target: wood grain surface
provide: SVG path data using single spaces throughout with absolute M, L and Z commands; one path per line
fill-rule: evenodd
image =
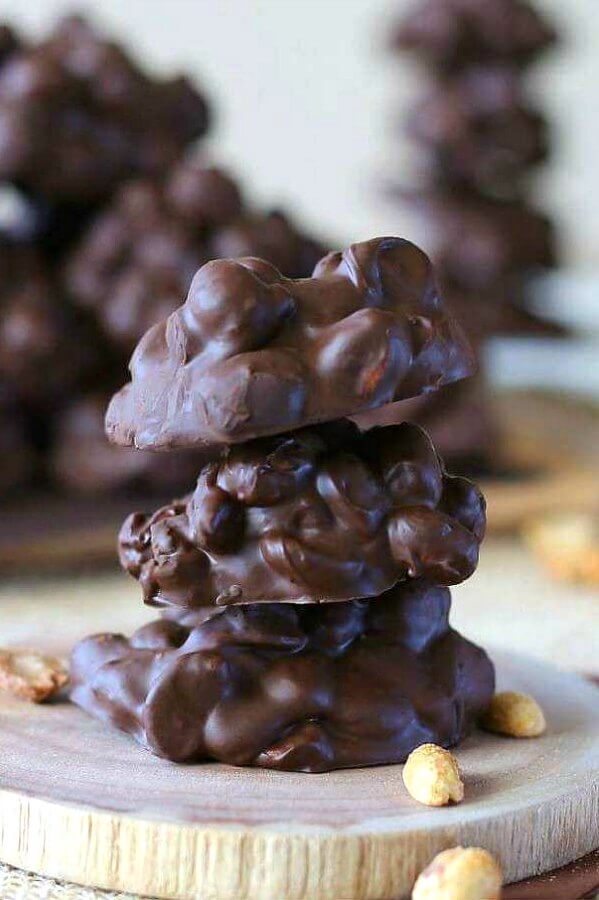
M 531 691 L 546 708 L 549 733 L 534 741 L 517 741 L 477 733 L 457 751 L 466 782 L 466 801 L 458 807 L 432 810 L 419 806 L 405 794 L 399 765 L 308 776 L 209 765 L 179 766 L 154 758 L 121 735 L 107 730 L 67 703 L 36 707 L 5 697 L 0 702 L 0 859 L 6 863 L 56 878 L 157 897 L 211 900 L 331 900 L 385 900 L 407 896 L 415 876 L 438 850 L 457 843 L 480 844 L 500 856 L 507 881 L 548 870 L 583 855 L 599 844 L 599 709 L 597 689 L 577 677 L 563 674 L 544 664 L 497 654 L 501 686 Z

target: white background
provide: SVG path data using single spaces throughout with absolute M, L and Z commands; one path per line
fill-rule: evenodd
M 211 156 L 232 166 L 243 178 L 249 193 L 263 204 L 290 204 L 307 223 L 337 244 L 386 232 L 411 236 L 412 224 L 404 212 L 385 199 L 384 184 L 407 177 L 407 149 L 398 124 L 405 105 L 419 90 L 411 64 L 393 58 L 386 45 L 390 25 L 409 0 L 126 0 L 104 0 L 100 3 L 77 4 L 133 48 L 150 66 L 167 71 L 182 68 L 195 74 L 213 100 L 218 116 L 209 145 Z M 555 125 L 556 150 L 553 164 L 537 180 L 537 197 L 563 222 L 566 260 L 591 268 L 599 259 L 599 0 L 537 0 L 539 6 L 564 29 L 563 49 L 551 55 L 530 75 L 531 90 L 537 93 Z M 33 33 L 43 32 L 57 13 L 72 10 L 73 4 L 56 0 L 2 0 L 0 13 Z

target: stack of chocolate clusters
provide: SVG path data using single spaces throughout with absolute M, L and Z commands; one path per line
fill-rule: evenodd
M 309 275 L 321 252 L 280 213 L 257 213 L 249 207 L 231 177 L 188 155 L 192 147 L 206 133 L 210 119 L 205 99 L 186 78 L 157 79 L 142 71 L 124 50 L 101 35 L 79 17 L 62 20 L 50 36 L 38 43 L 27 43 L 7 27 L 0 28 L 0 377 L 0 443 L 9 460 L 0 479 L 0 492 L 41 481 L 83 491 L 104 491 L 128 486 L 163 487 L 180 484 L 185 458 L 164 469 L 142 454 L 136 457 L 105 446 L 102 421 L 106 400 L 123 379 L 130 350 L 151 322 L 175 309 L 192 273 L 209 258 L 250 253 L 270 258 L 287 276 Z
M 149 514 L 134 513 L 125 521 L 120 536 L 121 566 L 139 582 L 146 604 L 159 608 L 161 617 L 131 637 L 106 634 L 86 639 L 73 650 L 72 699 L 91 714 L 127 732 L 151 751 L 175 761 L 211 760 L 303 772 L 397 762 L 423 741 L 452 746 L 466 735 L 493 695 L 494 673 L 486 654 L 448 627 L 449 587 L 473 573 L 485 527 L 485 503 L 478 489 L 464 478 L 448 476 L 425 431 L 407 423 L 362 432 L 347 418 L 428 392 L 472 374 L 473 357 L 464 335 L 445 310 L 427 257 L 408 241 L 383 237 L 323 257 L 310 279 L 288 280 L 269 262 L 250 257 L 209 262 L 196 273 L 185 304 L 142 336 L 130 363 L 132 379 L 111 401 L 105 422 L 111 441 L 150 452 L 199 451 L 209 458 L 191 495 Z
M 526 287 L 531 274 L 556 263 L 556 242 L 553 224 L 531 204 L 529 176 L 548 155 L 549 143 L 546 119 L 525 94 L 524 71 L 556 40 L 553 30 L 526 0 L 422 0 L 407 13 L 394 34 L 394 48 L 416 55 L 432 76 L 427 92 L 407 117 L 407 132 L 420 148 L 415 190 L 401 191 L 401 197 L 421 216 L 427 247 L 436 266 L 448 300 L 463 322 L 475 346 L 496 333 L 553 335 L 559 330 L 526 309 Z M 472 464 L 488 455 L 496 440 L 481 382 L 446 393 L 415 412 L 416 418 L 431 429 L 450 458 Z

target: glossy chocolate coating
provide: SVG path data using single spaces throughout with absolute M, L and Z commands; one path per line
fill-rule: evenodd
M 432 390 L 473 373 L 475 363 L 464 333 L 447 313 L 438 292 L 430 261 L 418 248 L 401 238 L 377 238 L 325 257 L 317 264 L 312 279 L 294 280 L 283 278 L 275 267 L 259 259 L 217 260 L 201 268 L 193 280 L 186 303 L 166 320 L 152 327 L 141 340 L 129 364 L 133 380 L 113 398 L 106 417 L 107 433 L 115 443 L 155 449 L 234 444 L 265 435 L 291 431 L 313 423 L 329 421 Z
M 310 772 L 403 761 L 415 747 L 427 741 L 451 747 L 468 733 L 494 693 L 494 671 L 485 653 L 448 627 L 449 591 L 419 581 L 400 585 L 374 601 L 359 600 L 322 607 L 279 605 L 237 607 L 198 617 L 196 625 L 163 620 L 146 625 L 128 640 L 124 636 L 105 634 L 83 640 L 74 650 L 71 664 L 72 699 L 89 713 L 132 735 L 139 743 L 156 754 L 181 763 L 211 759 L 231 764 Z
M 50 38 L 36 45 L 28 45 L 10 53 L 0 71 L 0 178 L 5 178 L 48 200 L 60 203 L 94 203 L 107 197 L 124 178 L 137 174 L 162 172 L 181 154 L 186 146 L 205 132 L 208 120 L 206 102 L 185 79 L 156 80 L 143 73 L 121 48 L 100 36 L 82 18 L 70 17 L 60 23 Z
M 348 422 L 257 441 L 233 448 L 220 462 L 208 465 L 201 473 L 194 494 L 151 515 L 132 513 L 121 529 L 119 544 L 121 565 L 141 583 L 146 604 L 190 608 L 218 604 L 274 602 L 314 603 L 376 596 L 402 579 L 425 577 L 438 584 L 456 584 L 472 575 L 485 528 L 485 503 L 478 489 L 467 480 L 446 475 L 427 435 L 416 426 L 404 424 L 362 433 Z
M 531 168 L 545 159 L 548 151 L 546 120 L 523 98 L 520 77 L 511 66 L 481 66 L 470 68 L 458 75 L 434 85 L 416 107 L 407 120 L 407 132 L 424 150 L 428 158 L 424 163 L 429 181 L 442 185 L 461 185 L 510 194 L 518 180 Z
M 413 3 L 394 33 L 394 44 L 398 49 L 414 51 L 427 63 L 442 69 L 456 69 L 468 63 L 483 60 L 506 61 L 519 66 L 524 66 L 556 41 L 556 36 L 550 25 L 527 0 L 425 0 Z
M 179 306 L 197 269 L 210 259 L 234 256 L 260 256 L 272 263 L 286 276 L 307 277 L 324 251 L 301 232 L 281 213 L 256 214 L 250 211 L 235 180 L 227 172 L 205 164 L 197 158 L 190 158 L 172 166 L 162 185 L 145 179 L 123 186 L 109 206 L 94 219 L 78 248 L 71 255 L 66 266 L 65 283 L 76 304 L 91 310 L 110 340 L 129 354 L 148 328 L 167 316 Z

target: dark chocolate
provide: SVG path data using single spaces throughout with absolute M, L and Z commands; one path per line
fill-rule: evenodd
M 258 214 L 250 212 L 238 185 L 228 173 L 205 164 L 198 158 L 189 158 L 171 168 L 162 184 L 146 180 L 129 183 L 119 191 L 109 206 L 94 219 L 80 244 L 71 254 L 66 266 L 65 282 L 74 302 L 92 312 L 110 340 L 129 354 L 148 328 L 167 316 L 179 306 L 197 269 L 210 259 L 234 256 L 261 256 L 289 277 L 308 277 L 324 250 L 304 235 L 281 213 Z
M 424 0 L 413 4 L 396 29 L 393 42 L 398 49 L 414 51 L 429 65 L 448 70 L 462 67 L 470 62 L 487 61 L 505 61 L 518 66 L 526 65 L 557 40 L 551 26 L 527 0 Z
M 404 195 L 421 217 L 427 233 L 428 247 L 442 282 L 461 289 L 484 292 L 481 299 L 485 300 L 485 292 L 491 290 L 499 297 L 509 283 L 513 289 L 515 277 L 521 282 L 526 275 L 554 265 L 556 260 L 555 237 L 553 226 L 546 216 L 520 201 L 502 201 L 466 193 L 429 192 L 419 195 Z
M 425 429 L 439 455 L 452 472 L 465 473 L 487 471 L 489 460 L 497 457 L 498 431 L 490 406 L 486 383 L 480 374 L 472 378 L 446 387 L 433 394 L 411 399 L 358 416 L 355 420 L 359 427 L 363 430 L 377 426 L 387 426 L 407 421 L 416 424 Z
M 20 39 L 14 30 L 4 22 L 0 26 L 0 65 L 1 67 L 11 55 L 21 47 L 21 43 Z
M 456 185 L 490 191 L 491 195 L 498 192 L 508 195 L 516 189 L 519 179 L 548 156 L 548 137 L 545 119 L 524 99 L 519 75 L 512 67 L 487 65 L 471 68 L 447 80 L 434 84 L 409 116 L 406 123 L 407 132 L 418 144 L 425 157 L 423 167 L 429 182 L 451 187 Z
M 63 20 L 47 40 L 13 50 L 0 68 L 0 178 L 12 181 L 31 192 L 57 203 L 95 203 L 108 197 L 123 179 L 138 174 L 161 173 L 178 158 L 186 147 L 205 132 L 208 122 L 206 102 L 185 79 L 156 80 L 143 73 L 121 48 L 98 34 L 82 18 L 70 17 Z
M 494 693 L 494 672 L 487 655 L 448 626 L 449 591 L 418 581 L 397 586 L 374 602 L 360 600 L 320 607 L 290 605 L 246 606 L 199 615 L 195 624 L 163 620 L 145 626 L 130 638 L 107 634 L 86 639 L 74 649 L 71 668 L 72 699 L 90 714 L 132 735 L 142 746 L 178 763 L 212 759 L 231 764 L 318 773 L 338 768 L 402 762 L 415 747 L 426 742 L 452 747 L 468 733 Z
M 232 449 L 219 463 L 210 464 L 201 472 L 195 492 L 181 501 L 160 509 L 152 515 L 133 513 L 122 526 L 119 542 L 121 565 L 141 583 L 146 604 L 190 608 L 218 604 L 285 602 L 315 603 L 377 596 L 401 579 L 425 577 L 438 584 L 457 584 L 471 575 L 477 564 L 479 546 L 485 531 L 485 503 L 478 489 L 466 479 L 447 476 L 426 434 L 416 426 L 404 424 L 362 433 L 348 422 L 252 442 Z
M 0 383 L 0 497 L 10 492 L 21 489 L 32 480 L 36 466 L 36 454 L 28 432 L 27 423 L 22 411 L 4 385 Z
M 214 233 L 210 245 L 212 258 L 223 258 L 256 257 L 269 261 L 284 275 L 290 278 L 308 278 L 325 252 L 321 244 L 298 231 L 281 211 L 271 211 L 263 215 L 246 214 Z
M 311 279 L 287 280 L 270 264 L 254 258 L 207 263 L 194 277 L 186 302 L 165 321 L 153 326 L 141 340 L 130 361 L 132 380 L 113 398 L 107 413 L 107 433 L 115 443 L 155 449 L 233 444 L 261 436 L 291 431 L 313 423 L 332 420 L 423 393 L 472 374 L 476 363 L 462 330 L 446 311 L 428 258 L 416 247 L 403 239 L 386 237 L 354 245 L 343 252 L 331 253 L 319 262 Z
M 63 302 L 42 256 L 35 247 L 0 240 L 0 380 L 13 397 L 28 406 L 48 413 L 86 372 L 90 372 L 96 360 L 95 349 L 82 341 L 83 331 L 77 319 Z

